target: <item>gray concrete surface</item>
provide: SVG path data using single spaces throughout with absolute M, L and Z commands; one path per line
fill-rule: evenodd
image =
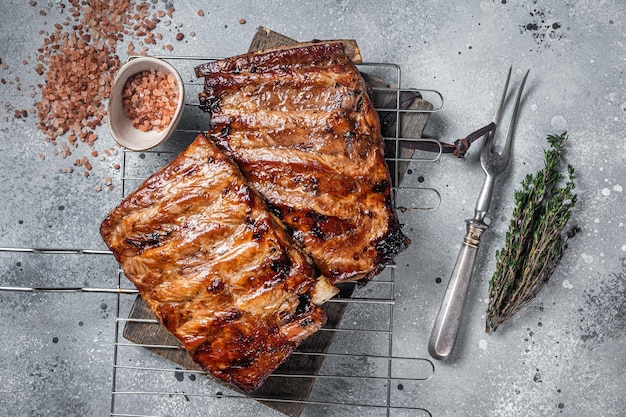
M 172 23 L 158 25 L 165 41 L 150 48 L 152 54 L 163 54 L 162 43 L 173 43 L 176 56 L 227 56 L 245 52 L 257 26 L 266 26 L 298 40 L 356 38 L 366 61 L 398 63 L 402 69 L 402 87 L 438 89 L 445 98 L 445 107 L 430 118 L 427 134 L 451 142 L 490 121 L 509 65 L 513 65 L 516 84 L 525 68 L 531 70 L 508 176 L 497 184 L 497 196 L 492 205 L 492 225 L 484 238 L 467 301 L 465 318 L 454 355 L 447 363 L 436 362 L 432 379 L 394 384 L 389 391 L 395 404 L 424 409 L 404 414 L 397 410 L 389 415 L 476 416 L 626 416 L 625 377 L 626 222 L 624 190 L 626 183 L 626 3 L 622 1 L 516 1 L 415 2 L 391 1 L 279 1 L 176 2 Z M 118 365 L 149 364 L 170 371 L 135 374 L 123 369 L 113 370 L 116 316 L 125 317 L 133 297 L 117 295 L 0 292 L 0 416 L 110 416 L 113 379 L 117 390 L 152 390 L 216 394 L 220 387 L 186 373 L 139 349 L 119 348 Z M 0 122 L 0 247 L 16 248 L 48 247 L 104 249 L 97 230 L 106 213 L 118 203 L 122 190 L 120 172 L 112 168 L 123 153 L 94 160 L 90 178 L 61 172 L 77 157 L 88 156 L 93 149 L 81 145 L 69 161 L 52 154 L 52 149 L 35 126 L 36 118 L 13 119 L 13 110 L 33 107 L 41 80 L 33 68 L 44 36 L 39 33 L 65 18 L 57 1 L 38 1 L 34 7 L 23 1 L 9 0 L 0 5 L 0 58 L 9 68 L 0 68 Z M 549 284 L 530 305 L 494 335 L 483 332 L 488 281 L 495 266 L 494 252 L 501 247 L 512 208 L 513 193 L 525 175 L 541 168 L 546 135 L 569 132 L 567 159 L 578 171 L 578 203 L 574 215 L 581 229 Z M 405 184 L 438 189 L 442 199 L 438 209 L 400 214 L 414 245 L 397 259 L 393 341 L 393 355 L 428 359 L 427 339 L 464 233 L 464 219 L 471 216 L 482 178 L 475 150 L 463 161 L 444 156 L 437 162 L 412 162 Z M 114 288 L 117 284 L 116 263 L 107 255 L 41 255 L 10 251 L 0 252 L 0 287 L 79 287 Z M 146 396 L 117 396 L 114 413 L 134 415 L 275 416 L 279 414 L 250 401 L 169 395 Z M 303 415 L 347 415 L 342 407 L 312 405 Z M 101 153 L 114 145 L 104 126 L 94 148 Z M 377 397 L 387 387 L 379 384 L 346 395 Z M 359 408 L 354 415 L 387 415 L 387 410 Z M 314 398 L 322 398 L 334 387 L 322 384 L 314 389 Z M 108 176 L 112 177 L 113 190 L 93 190 Z M 136 165 L 149 173 L 156 165 L 139 157 Z M 173 40 L 177 28 L 187 34 L 182 42 Z

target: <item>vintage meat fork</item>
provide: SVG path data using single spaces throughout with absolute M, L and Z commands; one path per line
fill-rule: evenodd
M 489 227 L 483 220 L 488 211 L 496 177 L 505 170 L 509 162 L 511 151 L 511 146 L 522 93 L 529 71 L 525 74 L 518 91 L 510 123 L 501 153 L 494 152 L 494 138 L 506 97 L 511 74 L 510 67 L 501 99 L 493 120 L 496 127 L 486 136 L 480 155 L 481 164 L 486 176 L 475 207 L 474 218 L 466 220 L 467 230 L 447 288 L 433 327 L 428 346 L 429 353 L 433 358 L 442 360 L 448 358 L 452 351 L 455 343 L 461 319 L 465 299 L 482 233 Z

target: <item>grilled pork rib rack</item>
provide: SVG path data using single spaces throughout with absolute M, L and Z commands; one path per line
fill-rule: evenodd
M 271 208 L 288 227 L 295 239 L 302 244 L 322 273 L 336 282 L 370 279 L 411 242 L 402 232 L 391 202 L 391 180 L 384 156 L 384 143 L 377 114 L 371 102 L 363 79 L 355 66 L 344 53 L 342 43 L 316 43 L 300 46 L 255 52 L 196 66 L 196 75 L 204 78 L 204 91 L 200 95 L 201 107 L 211 115 L 209 135 L 239 166 L 250 184 L 264 196 Z
M 195 361 L 217 378 L 247 392 L 253 391 L 286 359 L 293 349 L 325 323 L 325 312 L 318 306 L 338 292 L 325 277 L 318 277 L 309 259 L 293 243 L 282 224 L 269 212 L 263 199 L 249 186 L 234 163 L 201 134 L 186 150 L 169 164 L 151 176 L 110 213 L 101 226 L 101 235 L 130 280 L 136 287 L 160 323 L 179 339 Z
M 334 283 L 369 280 L 411 242 L 402 232 L 391 202 L 391 180 L 383 153 L 384 145 L 377 114 L 370 101 L 363 78 L 344 53 L 342 43 L 321 43 L 251 53 L 198 66 L 195 72 L 206 80 L 200 99 L 202 108 L 211 113 L 209 133 L 199 135 L 193 143 L 169 164 L 148 178 L 104 219 L 100 230 L 102 237 L 159 322 L 181 342 L 193 359 L 215 377 L 246 392 L 255 391 L 301 342 L 324 325 L 327 316 L 319 306 L 338 292 Z

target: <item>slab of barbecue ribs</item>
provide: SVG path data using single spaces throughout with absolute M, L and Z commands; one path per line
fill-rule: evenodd
M 256 389 L 305 338 L 325 324 L 325 313 L 319 306 L 338 292 L 332 283 L 370 279 L 409 244 L 391 204 L 391 179 L 384 158 L 379 121 L 358 70 L 343 53 L 342 43 L 318 43 L 258 52 L 204 64 L 195 69 L 206 81 L 200 98 L 202 107 L 211 113 L 210 132 L 201 135 L 172 162 L 148 178 L 103 220 L 100 231 L 104 240 L 159 322 L 180 340 L 193 359 L 215 377 L 248 393 Z
M 295 244 L 282 223 L 269 211 L 263 198 L 249 186 L 237 166 L 202 133 L 189 147 L 169 164 L 151 176 L 110 213 L 101 225 L 101 235 L 128 277 L 136 287 L 160 323 L 179 339 L 194 360 L 216 377 L 248 393 L 259 387 L 268 375 L 282 363 L 296 346 L 325 323 L 325 313 L 318 305 L 335 295 L 337 291 L 324 276 L 319 276 L 310 260 Z
M 196 68 L 196 75 L 204 78 L 204 90 L 200 95 L 201 107 L 210 113 L 210 136 L 239 166 L 250 184 L 264 196 L 274 213 L 287 225 L 293 236 L 311 256 L 319 270 L 335 282 L 370 279 L 411 242 L 404 234 L 392 206 L 390 177 L 383 153 L 384 146 L 378 116 L 369 98 L 365 83 L 354 64 L 345 56 L 342 43 L 314 43 L 305 45 L 261 51 L 203 64 Z

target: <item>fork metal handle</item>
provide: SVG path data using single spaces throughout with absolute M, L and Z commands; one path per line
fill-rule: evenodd
M 482 233 L 487 229 L 487 225 L 481 221 L 471 219 L 467 221 L 467 230 L 453 270 L 441 305 L 432 330 L 428 346 L 429 353 L 434 359 L 443 360 L 449 357 L 454 347 L 460 325 L 465 299 Z
M 495 183 L 496 177 L 487 173 L 484 181 L 476 203 L 474 220 L 481 222 L 483 221 L 489 209 Z

